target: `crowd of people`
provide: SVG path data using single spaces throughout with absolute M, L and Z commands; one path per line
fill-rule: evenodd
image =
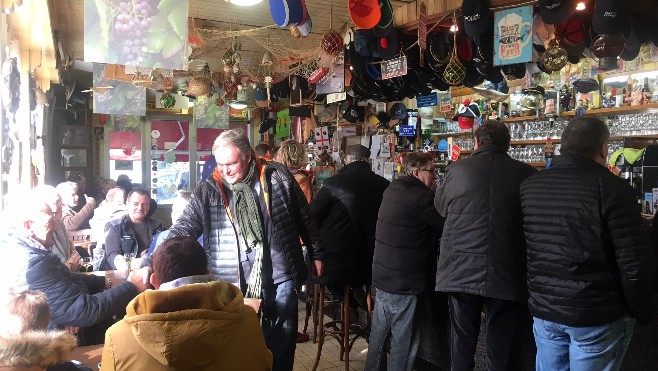
M 420 340 L 419 308 L 425 294 L 444 292 L 450 317 L 451 370 L 472 370 L 481 325 L 486 329 L 487 370 L 517 370 L 515 353 L 520 340 L 537 344 L 530 355 L 537 370 L 619 370 L 636 323 L 649 323 L 654 317 L 655 259 L 631 186 L 605 168 L 609 131 L 598 119 L 578 118 L 568 124 L 561 138 L 561 153 L 544 172 L 508 157 L 511 136 L 505 124 L 486 120 L 475 132 L 475 154 L 448 166 L 444 182 L 438 186 L 432 156 L 423 152 L 405 155 L 397 178 L 391 182 L 374 173 L 369 163 L 370 149 L 360 144 L 348 147 L 345 166 L 313 195 L 310 176 L 303 169 L 307 157 L 304 145 L 285 140 L 273 158 L 270 146 L 259 145 L 257 154 L 243 130 L 228 130 L 219 135 L 212 147 L 214 164 L 204 171 L 205 179 L 193 191 L 180 191 L 172 209 L 172 226 L 167 230 L 148 214 L 152 203 L 149 192 L 139 188 L 127 190 L 110 182 L 104 184 L 105 200 L 95 209 L 95 199 L 85 197 L 85 206 L 80 207 L 79 183 L 65 182 L 56 187 L 37 186 L 9 213 L 0 238 L 1 293 L 12 293 L 4 307 L 0 301 L 0 315 L 11 319 L 0 325 L 0 343 L 11 343 L 34 329 L 63 339 L 64 357 L 35 361 L 40 366 L 57 366 L 66 362 L 72 333 L 84 342 L 85 330 L 105 323 L 102 370 L 168 369 L 231 370 L 293 370 L 298 332 L 299 287 L 311 280 L 321 283 L 341 302 L 349 291 L 352 310 L 365 306 L 364 286 L 373 286 L 375 295 L 365 370 L 413 370 Z M 106 269 L 123 269 L 124 255 L 145 256 L 140 268 L 131 270 L 124 283 L 117 284 L 98 276 L 77 274 L 80 257 L 66 238 L 66 229 L 83 228 L 85 222 L 104 236 Z M 37 319 L 16 318 L 12 305 L 26 297 L 47 307 Z M 0 364 L 9 362 L 0 349 Z

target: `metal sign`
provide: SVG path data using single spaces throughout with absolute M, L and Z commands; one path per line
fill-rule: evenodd
M 407 74 L 407 59 L 405 55 L 400 57 L 383 61 L 381 67 L 382 79 L 388 79 L 399 76 L 403 76 Z
M 417 107 L 424 107 L 437 106 L 438 104 L 438 92 L 431 93 L 433 94 L 422 96 L 417 96 L 416 99 Z

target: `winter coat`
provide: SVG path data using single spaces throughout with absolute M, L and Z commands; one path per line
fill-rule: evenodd
M 304 261 L 299 237 L 301 237 L 307 247 L 311 260 L 323 260 L 323 251 L 315 223 L 310 216 L 305 196 L 293 176 L 284 165 L 274 162 L 263 162 L 262 167 L 266 191 L 269 199 L 268 208 L 273 228 L 273 236 L 283 251 L 288 268 L 296 285 L 302 285 L 308 274 Z M 191 200 L 175 224 L 170 229 L 170 236 L 185 235 L 198 238 L 203 234 L 204 240 L 203 247 L 208 253 L 211 273 L 216 275 L 218 279 L 239 285 L 239 245 L 237 232 L 228 215 L 220 186 L 214 176 L 210 176 L 194 190 Z
M 64 206 L 63 214 L 61 220 L 64 224 L 67 231 L 75 231 L 89 228 L 89 221 L 94 215 L 95 204 L 93 203 L 83 205 L 79 212 L 67 206 Z
M 23 371 L 79 370 L 76 366 L 70 363 L 72 350 L 76 347 L 77 340 L 72 334 L 62 331 L 45 332 L 39 331 L 29 331 L 22 334 L 4 334 L 0 335 L 0 370 Z
M 66 326 L 89 327 L 109 318 L 117 313 L 121 313 L 127 304 L 137 293 L 135 286 L 127 281 L 102 292 L 106 282 L 103 277 L 73 273 L 69 271 L 59 258 L 32 238 L 22 235 L 18 231 L 11 229 L 0 232 L 0 269 L 4 277 L 0 282 L 0 293 L 4 290 L 12 290 L 16 291 L 31 290 L 39 291 L 45 294 L 50 308 L 51 318 L 49 328 L 53 329 L 58 326 Z
M 384 193 L 379 212 L 376 230 L 376 238 L 372 269 L 372 285 L 389 293 L 395 294 L 416 295 L 422 294 L 427 288 L 429 283 L 434 281 L 434 271 L 438 248 L 439 237 L 443 227 L 443 219 L 436 210 L 433 204 L 434 193 L 419 180 L 412 176 L 404 176 L 392 181 Z
M 446 218 L 441 241 L 436 280 L 436 291 L 462 293 L 511 301 L 525 302 L 527 298 L 526 286 L 525 243 L 522 226 L 522 217 L 519 192 L 521 182 L 536 171 L 530 166 L 509 157 L 504 149 L 493 145 L 484 145 L 477 149 L 471 157 L 457 161 L 448 167 L 443 185 L 436 190 L 435 205 L 439 213 Z
M 384 191 L 390 182 L 374 173 L 367 162 L 357 161 L 347 165 L 337 174 L 327 179 L 310 204 L 311 212 L 317 221 L 325 252 L 323 281 L 332 284 L 370 285 L 372 278 L 372 262 L 375 245 L 375 233 L 378 213 Z
M 138 239 L 135 232 L 133 223 L 128 215 L 124 215 L 122 218 L 110 221 L 106 227 L 107 231 L 107 235 L 105 241 L 105 261 L 109 265 L 108 269 L 115 269 L 114 260 L 117 255 L 124 255 L 130 252 L 135 252 L 139 258 L 141 253 L 147 251 L 154 236 L 164 230 L 162 224 L 159 220 L 147 217 L 142 222 L 146 224 L 149 236 L 149 244 L 145 246 L 138 246 Z
M 641 322 L 647 322 L 652 316 L 653 256 L 641 218 L 637 200 L 633 190 L 627 182 L 611 173 L 607 168 L 585 157 L 561 155 L 553 159 L 551 168 L 532 176 L 522 184 L 521 194 L 524 217 L 524 229 L 528 247 L 527 254 L 529 305 L 532 316 L 573 327 L 596 326 L 612 322 L 629 313 Z
M 256 313 L 251 307 L 243 305 L 244 297 L 238 288 L 226 282 L 211 282 L 190 284 L 169 290 L 148 290 L 136 297 L 126 308 L 126 316 L 107 330 L 101 365 L 102 371 L 127 370 L 188 370 L 259 371 L 272 370 L 272 355 L 266 346 Z

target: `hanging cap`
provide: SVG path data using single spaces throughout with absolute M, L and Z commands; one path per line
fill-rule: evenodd
M 461 11 L 464 18 L 464 28 L 467 35 L 471 37 L 477 37 L 484 33 L 488 25 L 489 17 L 489 7 L 488 0 L 463 0 Z
M 407 116 L 407 109 L 405 105 L 401 103 L 397 103 L 393 104 L 390 111 L 390 115 L 392 119 L 396 119 L 400 120 L 406 118 Z
M 624 2 L 620 0 L 596 0 L 592 18 L 592 27 L 594 31 L 599 34 L 621 34 L 624 30 L 625 25 Z
M 377 0 L 348 0 L 348 9 L 353 23 L 358 27 L 362 29 L 370 29 L 376 26 L 381 19 L 381 11 Z
M 544 22 L 550 24 L 554 24 L 559 23 L 569 18 L 575 11 L 575 0 L 539 0 L 539 12 Z

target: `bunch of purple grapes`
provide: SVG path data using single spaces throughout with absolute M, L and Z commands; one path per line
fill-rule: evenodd
M 152 18 L 160 11 L 156 8 L 160 1 L 138 0 L 113 0 L 112 2 L 116 15 L 110 25 L 110 46 L 114 51 L 117 57 L 117 63 L 127 65 L 139 65 L 146 54 L 147 36 L 149 28 L 152 22 Z

